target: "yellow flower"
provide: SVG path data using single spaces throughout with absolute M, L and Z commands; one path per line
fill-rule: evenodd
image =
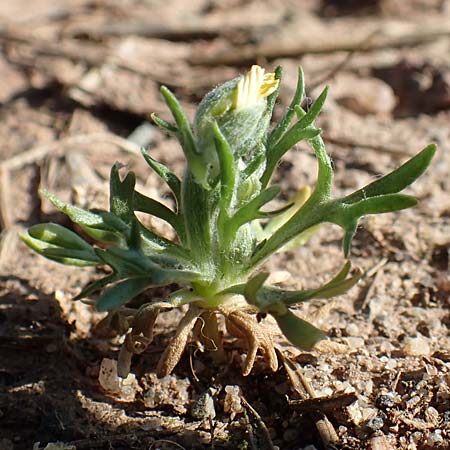
M 247 74 L 240 79 L 234 91 L 233 103 L 232 107 L 237 110 L 251 106 L 257 103 L 258 101 L 267 97 L 277 89 L 279 82 L 274 73 L 269 73 L 265 74 L 265 70 L 261 67 L 257 65 L 253 65 Z

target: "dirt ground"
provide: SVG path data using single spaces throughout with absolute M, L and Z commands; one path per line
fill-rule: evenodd
M 222 0 L 66 0 L 0 1 L 0 227 L 0 450 L 63 449 L 189 449 L 314 450 L 327 449 L 409 450 L 450 449 L 450 222 L 450 0 Z M 167 203 L 167 191 L 147 168 L 137 149 L 146 145 L 153 156 L 181 173 L 183 157 L 177 145 L 148 122 L 151 111 L 169 117 L 157 91 L 162 82 L 175 91 L 192 117 L 196 103 L 211 87 L 234 76 L 256 62 L 268 69 L 283 64 L 285 75 L 276 113 L 279 118 L 293 93 L 298 64 L 305 69 L 308 95 L 313 99 L 327 83 L 332 90 L 319 124 L 336 169 L 335 190 L 337 194 L 355 189 L 395 167 L 429 143 L 437 142 L 439 150 L 428 172 L 408 190 L 421 200 L 416 209 L 365 219 L 356 236 L 350 259 L 368 273 L 356 288 L 331 302 L 315 301 L 298 311 L 326 331 L 331 340 L 316 350 L 303 353 L 277 338 L 288 363 L 273 374 L 261 359 L 247 378 L 239 374 L 243 352 L 239 342 L 227 339 L 228 365 L 216 365 L 192 345 L 172 375 L 157 380 L 153 369 L 180 316 L 176 311 L 167 313 L 157 325 L 157 338 L 149 350 L 133 360 L 131 381 L 123 387 L 98 382 L 117 355 L 119 339 L 100 337 L 92 331 L 102 316 L 83 303 L 71 301 L 82 285 L 96 275 L 95 270 L 60 266 L 32 253 L 16 237 L 21 228 L 49 220 L 71 226 L 67 219 L 39 197 L 38 188 L 44 186 L 62 198 L 84 207 L 105 207 L 110 166 L 117 160 L 136 172 L 140 189 Z M 272 257 L 267 268 L 288 271 L 285 287 L 311 287 L 331 276 L 343 264 L 339 229 L 325 225 L 305 247 Z M 278 179 L 288 198 L 301 186 L 314 184 L 316 168 L 311 149 L 299 145 L 281 163 Z M 145 293 L 146 298 L 165 294 L 161 290 Z M 64 442 L 59 448 L 46 444 Z

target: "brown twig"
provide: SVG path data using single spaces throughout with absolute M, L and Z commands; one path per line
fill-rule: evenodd
M 306 411 L 310 411 L 319 410 L 326 414 L 346 407 L 358 400 L 357 399 L 356 393 L 352 392 L 353 393 L 346 393 L 338 394 L 327 397 L 319 397 L 299 400 L 295 400 L 289 401 L 290 405 L 293 405 L 297 408 Z
M 252 415 L 255 419 L 258 426 L 263 436 L 266 445 L 268 450 L 275 450 L 275 448 L 271 438 L 268 430 L 264 422 L 259 414 L 241 394 L 240 397 L 242 403 L 245 407 Z M 260 449 L 260 447 L 256 447 L 254 448 Z
M 367 150 L 373 150 L 379 153 L 383 153 L 387 154 L 392 155 L 397 158 L 406 157 L 410 157 L 411 153 L 405 150 L 399 148 L 382 145 L 374 145 L 360 142 L 352 138 L 347 137 L 333 136 L 325 132 L 321 134 L 325 141 L 339 146 Z
M 308 90 L 312 91 L 326 82 L 333 78 L 350 63 L 357 51 L 364 51 L 367 47 L 368 43 L 377 35 L 375 31 L 370 34 L 367 37 L 364 41 L 362 41 L 359 48 L 355 48 L 348 52 L 344 59 L 334 67 L 326 74 L 308 86 Z
M 287 358 L 283 354 L 279 349 L 278 351 L 279 356 L 282 361 L 289 378 L 295 391 L 302 397 L 303 401 L 317 399 L 317 396 L 313 388 L 307 379 L 303 375 L 299 369 Z M 339 442 L 339 438 L 333 426 L 327 417 L 325 413 L 318 408 L 309 411 L 310 416 L 314 422 L 323 444 L 326 448 Z
M 48 41 L 24 34 L 15 30 L 8 29 L 6 30 L 0 30 L 0 43 L 12 43 L 30 46 L 33 52 L 36 56 L 44 56 L 61 57 L 71 61 L 84 63 L 90 66 L 97 67 L 101 66 L 107 60 L 107 54 L 104 47 L 98 44 L 85 44 L 81 45 L 79 41 L 65 41 L 58 43 Z
M 364 293 L 362 299 L 360 310 L 363 311 L 367 308 L 375 290 L 375 288 L 381 277 L 383 273 L 383 269 L 384 265 L 388 262 L 388 258 L 382 258 L 377 264 L 370 269 L 364 274 L 364 278 L 367 279 L 372 278 L 368 287 Z
M 335 19 L 333 24 L 318 26 L 314 33 L 309 32 L 309 36 L 299 36 L 295 39 L 290 39 L 285 42 L 281 39 L 271 39 L 259 45 L 249 45 L 238 48 L 234 47 L 227 50 L 221 49 L 217 53 L 205 54 L 204 50 L 194 53 L 191 59 L 191 63 L 205 65 L 240 64 L 252 62 L 260 58 L 273 59 L 284 57 L 297 57 L 304 54 L 314 54 L 331 53 L 339 51 L 358 51 L 367 42 L 364 49 L 366 51 L 388 48 L 408 46 L 413 46 L 432 41 L 450 35 L 450 21 L 446 18 L 439 17 L 432 20 L 428 23 L 418 23 L 399 21 L 373 20 L 364 24 L 356 26 L 355 22 L 343 19 Z M 375 35 L 372 39 L 368 41 L 370 35 Z

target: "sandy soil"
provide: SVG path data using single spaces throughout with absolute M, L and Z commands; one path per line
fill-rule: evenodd
M 0 3 L 0 138 L 0 229 L 0 450 L 40 449 L 59 441 L 64 449 L 313 449 L 407 450 L 450 449 L 450 274 L 449 270 L 450 228 L 450 1 L 440 0 L 383 1 L 203 0 L 100 0 L 18 1 Z M 103 379 L 116 356 L 120 339 L 100 337 L 92 331 L 102 316 L 83 303 L 71 301 L 82 285 L 98 274 L 93 270 L 59 266 L 32 253 L 18 240 L 17 233 L 26 226 L 51 220 L 71 227 L 69 221 L 38 196 L 41 185 L 82 207 L 105 207 L 110 166 L 117 160 L 137 173 L 140 189 L 170 205 L 168 194 L 136 152 L 140 144 L 148 146 L 152 155 L 181 173 L 183 160 L 176 144 L 147 122 L 150 111 L 168 117 L 157 90 L 163 81 L 175 91 L 192 117 L 196 103 L 211 87 L 245 70 L 254 61 L 270 69 L 282 63 L 286 74 L 275 116 L 280 117 L 293 92 L 297 67 L 301 63 L 306 73 L 308 94 L 313 99 L 327 83 L 331 86 L 330 97 L 319 122 L 335 166 L 335 193 L 349 192 L 395 167 L 432 141 L 440 148 L 431 168 L 409 191 L 421 199 L 417 209 L 365 219 L 356 236 L 351 257 L 354 265 L 370 272 L 351 292 L 330 302 L 314 301 L 298 311 L 326 331 L 331 339 L 314 351 L 301 353 L 278 336 L 277 341 L 290 363 L 272 374 L 261 358 L 248 378 L 240 375 L 243 347 L 229 337 L 225 344 L 230 359 L 226 365 L 217 365 L 191 345 L 173 374 L 159 380 L 154 373 L 155 365 L 181 315 L 170 311 L 158 322 L 156 340 L 149 350 L 132 360 L 133 377 L 121 388 Z M 271 271 L 288 270 L 285 287 L 311 287 L 331 276 L 343 262 L 338 228 L 324 226 L 305 247 L 274 256 L 267 265 Z M 287 197 L 301 186 L 314 184 L 316 168 L 311 149 L 300 146 L 289 153 L 281 165 L 278 179 Z M 145 293 L 141 300 L 165 294 L 162 290 Z M 305 383 L 313 389 L 316 400 L 301 390 Z

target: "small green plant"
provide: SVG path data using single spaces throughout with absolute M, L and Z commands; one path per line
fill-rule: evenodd
M 218 360 L 225 358 L 218 318 L 223 315 L 229 333 L 245 341 L 248 349 L 243 369 L 245 375 L 250 373 L 259 349 L 273 371 L 278 365 L 272 338 L 257 314 L 271 314 L 288 340 L 302 349 L 309 349 L 326 336 L 323 332 L 294 314 L 290 307 L 315 298 L 328 298 L 344 293 L 359 281 L 360 272 L 351 273 L 349 261 L 329 283 L 314 289 L 291 291 L 264 285 L 269 273 L 257 271 L 269 256 L 294 244 L 303 244 L 318 225 L 327 222 L 339 225 L 344 230 L 343 245 L 344 256 L 348 257 L 353 236 L 361 216 L 397 211 L 417 205 L 416 198 L 399 193 L 418 178 L 429 164 L 436 150 L 434 145 L 429 146 L 396 170 L 351 194 L 340 198 L 331 198 L 332 166 L 315 121 L 323 106 L 328 92 L 326 88 L 306 112 L 301 106 L 304 95 L 304 77 L 300 67 L 295 96 L 281 121 L 270 129 L 270 120 L 278 93 L 282 70 L 267 74 L 258 66 L 253 66 L 248 73 L 219 86 L 205 96 L 198 107 L 192 129 L 176 97 L 164 85 L 160 91 L 176 122 L 171 124 L 154 115 L 154 122 L 179 140 L 187 162 L 182 180 L 143 150 L 144 161 L 169 185 L 176 205 L 173 210 L 135 190 L 135 175 L 130 171 L 122 180 L 116 164 L 111 171 L 109 211 L 88 211 L 66 204 L 47 192 L 42 193 L 87 234 L 102 245 L 94 247 L 72 231 L 53 223 L 34 225 L 21 235 L 24 242 L 43 256 L 61 263 L 82 266 L 111 266 L 110 274 L 86 286 L 77 298 L 94 297 L 97 310 L 110 312 L 103 323 L 126 336 L 119 355 L 119 375 L 126 376 L 130 369 L 132 355 L 142 352 L 152 342 L 154 325 L 160 311 L 188 304 L 187 311 L 177 326 L 174 336 L 162 355 L 157 370 L 160 376 L 170 373 L 178 362 L 192 333 L 200 343 L 215 350 L 212 354 Z M 280 188 L 269 183 L 283 155 L 300 141 L 308 141 L 315 153 L 318 164 L 317 182 L 311 193 L 304 189 L 281 209 L 268 211 L 267 204 L 279 195 Z M 135 309 L 126 306 L 128 302 L 148 288 L 175 283 L 181 287 L 164 299 L 156 299 Z M 169 223 L 178 237 L 172 241 L 164 238 L 144 226 L 137 218 L 136 212 L 151 214 Z

